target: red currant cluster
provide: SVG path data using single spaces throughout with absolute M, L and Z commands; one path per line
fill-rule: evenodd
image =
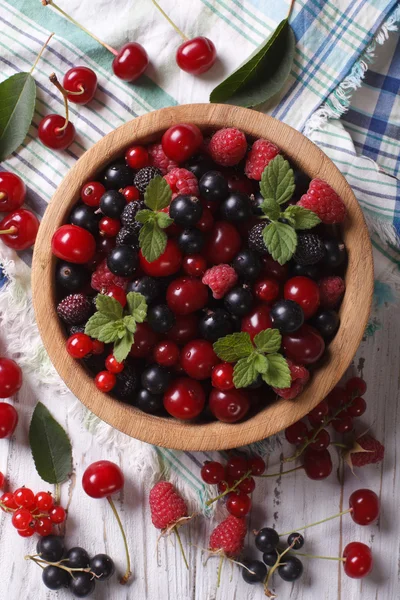
M 12 173 L 4 171 L 0 173 L 0 212 L 8 213 L 0 222 L 0 235 L 2 240 L 6 245 L 15 250 L 25 250 L 34 244 L 37 234 L 39 226 L 39 222 L 36 216 L 31 211 L 21 208 L 25 200 L 26 192 L 26 187 L 20 177 Z

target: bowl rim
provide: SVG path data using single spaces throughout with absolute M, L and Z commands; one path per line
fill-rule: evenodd
M 273 435 L 301 418 L 320 402 L 338 382 L 353 359 L 363 335 L 369 317 L 373 291 L 373 269 L 372 248 L 365 220 L 360 207 L 348 183 L 333 162 L 313 143 L 295 129 L 264 114 L 235 106 L 212 104 L 190 104 L 160 109 L 136 118 L 109 133 L 86 152 L 69 171 L 54 194 L 44 214 L 34 249 L 32 269 L 32 295 L 37 324 L 46 350 L 54 366 L 68 387 L 83 404 L 101 419 L 127 435 L 158 446 L 189 451 L 222 450 L 246 445 Z M 313 178 L 318 177 L 327 181 L 343 199 L 348 209 L 348 217 L 343 227 L 343 235 L 349 254 L 346 276 L 346 293 L 340 310 L 341 322 L 339 330 L 329 347 L 330 360 L 315 372 L 304 392 L 293 401 L 282 399 L 267 406 L 245 421 L 233 425 L 218 421 L 207 423 L 184 422 L 174 419 L 152 416 L 97 390 L 89 373 L 65 351 L 66 334 L 56 313 L 54 270 L 57 258 L 52 255 L 50 241 L 55 230 L 64 223 L 72 207 L 78 200 L 81 186 L 133 143 L 146 143 L 157 140 L 168 127 L 179 122 L 194 123 L 204 130 L 226 127 L 237 127 L 253 138 L 264 137 L 277 144 L 292 164 L 300 168 Z M 346 335 L 350 326 L 352 335 Z

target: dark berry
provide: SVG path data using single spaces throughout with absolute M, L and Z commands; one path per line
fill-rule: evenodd
M 248 240 L 248 244 L 251 250 L 258 252 L 260 254 L 269 254 L 267 247 L 265 245 L 263 238 L 263 233 L 266 223 L 258 223 L 252 227 L 249 233 Z
M 218 171 L 209 171 L 203 175 L 200 180 L 199 185 L 200 194 L 204 199 L 214 201 L 221 201 L 225 199 L 228 195 L 230 190 L 229 191 L 228 183 L 223 174 Z
M 140 192 L 144 193 L 147 187 L 151 180 L 158 176 L 162 176 L 160 169 L 153 167 L 144 167 L 138 171 L 134 179 L 134 185 Z
M 116 246 L 124 245 L 128 245 L 134 247 L 135 249 L 139 249 L 138 237 L 142 226 L 139 222 L 135 221 L 135 222 L 128 226 L 121 228 L 118 233 L 115 239 Z
M 272 553 L 277 547 L 279 543 L 279 537 L 278 533 L 274 529 L 266 527 L 261 529 L 257 534 L 255 538 L 255 544 L 258 550 L 264 553 Z
M 158 333 L 165 333 L 169 331 L 173 326 L 175 322 L 175 316 L 171 309 L 165 304 L 159 304 L 149 308 L 147 315 L 147 321 L 153 330 Z
M 247 280 L 252 280 L 257 279 L 260 273 L 262 268 L 262 264 L 259 255 L 255 252 L 249 249 L 243 249 L 237 254 L 232 263 L 232 265 L 238 275 L 243 278 Z
M 104 172 L 103 179 L 104 186 L 109 190 L 117 190 L 122 189 L 133 184 L 134 174 L 135 174 L 134 170 L 127 166 L 123 160 L 119 160 L 107 167 Z
M 79 572 L 74 572 L 74 577 L 71 578 L 70 587 L 71 592 L 77 597 L 81 598 L 85 597 L 89 595 L 94 591 L 95 587 L 95 580 L 93 577 L 93 575 L 87 572 L 81 572 L 77 571 Z
M 133 400 L 133 396 L 135 391 L 137 387 L 138 381 L 137 375 L 135 369 L 130 365 L 126 365 L 123 371 L 116 375 L 116 383 L 112 391 L 115 396 L 121 400 L 129 402 Z
M 71 336 L 77 333 L 84 333 L 85 329 L 85 325 L 80 325 L 82 326 L 76 325 L 69 327 L 68 330 L 69 335 Z
M 298 241 L 296 250 L 294 257 L 295 262 L 301 265 L 312 265 L 317 263 L 322 260 L 325 254 L 325 248 L 324 243 L 318 235 L 310 233 L 306 233 L 304 234 L 298 235 Z
M 65 560 L 66 558 L 65 566 L 72 568 L 87 568 L 90 564 L 90 559 L 89 555 L 86 550 L 80 547 L 72 547 L 65 555 Z
M 110 578 L 114 574 L 115 568 L 113 560 L 108 555 L 104 554 L 97 554 L 91 559 L 90 564 L 91 571 L 97 576 L 96 581 L 104 581 Z
M 225 220 L 233 222 L 242 222 L 248 220 L 252 213 L 249 197 L 244 193 L 236 191 L 237 192 L 231 192 L 229 196 L 221 203 L 220 210 L 221 215 Z
M 289 535 L 287 541 L 288 546 L 293 546 L 291 547 L 295 550 L 299 550 L 303 547 L 304 543 L 304 538 L 300 533 L 294 532 Z
M 262 582 L 264 581 L 267 575 L 267 568 L 263 562 L 257 560 L 253 560 L 249 561 L 245 560 L 244 565 L 245 565 L 242 569 L 242 575 L 245 582 L 251 584 Z
M 124 209 L 127 205 L 125 197 L 119 191 L 115 190 L 109 190 L 103 194 L 100 200 L 100 208 L 102 213 L 107 216 L 114 219 L 119 219 Z
M 263 196 L 262 196 L 260 192 L 256 192 L 256 193 L 251 195 L 250 198 L 250 202 L 252 210 L 253 215 L 260 216 L 264 214 L 261 208 L 261 206 L 265 200 Z
M 292 333 L 300 328 L 304 321 L 304 314 L 302 309 L 299 304 L 291 300 L 280 300 L 271 307 L 270 315 L 274 328 L 279 329 L 281 333 Z
M 62 588 L 67 588 L 70 584 L 72 578 L 67 571 L 58 567 L 51 565 L 45 567 L 42 573 L 42 581 L 46 587 L 52 590 L 58 590 Z
M 169 216 L 173 219 L 175 223 L 183 227 L 193 227 L 200 219 L 203 213 L 203 207 L 199 199 L 194 196 L 184 195 L 180 195 L 175 198 L 172 201 L 169 208 Z
M 36 546 L 36 550 L 40 557 L 49 562 L 57 562 L 61 560 L 63 556 L 64 552 L 64 542 L 62 536 L 50 535 L 45 537 L 41 537 L 38 541 Z
M 264 384 L 261 374 L 258 374 L 257 378 L 250 385 L 246 386 L 246 389 L 258 389 Z
M 145 206 L 141 200 L 137 202 L 132 202 L 126 205 L 123 210 L 120 217 L 121 218 L 121 222 L 124 227 L 128 227 L 133 225 L 136 221 L 135 217 L 138 211 L 143 209 Z
M 311 321 L 311 325 L 315 327 L 324 338 L 328 339 L 335 335 L 339 327 L 340 321 L 338 314 L 333 310 L 323 310 L 316 314 Z
M 72 224 L 87 230 L 92 234 L 96 236 L 99 232 L 99 223 L 101 216 L 100 214 L 95 214 L 94 209 L 84 204 L 75 207 L 72 211 L 70 215 L 69 222 Z
M 251 310 L 253 302 L 253 297 L 251 291 L 246 287 L 235 287 L 227 293 L 224 298 L 224 303 L 227 310 L 231 313 L 236 316 L 244 316 Z
M 92 305 L 89 299 L 82 294 L 72 294 L 63 299 L 57 306 L 57 315 L 66 323 L 72 325 L 77 325 L 86 322 L 92 311 Z
M 304 276 L 314 280 L 319 280 L 321 272 L 319 265 L 303 265 L 296 263 L 294 263 L 291 268 L 290 272 L 292 277 L 297 276 Z
M 143 387 L 153 394 L 160 394 L 165 392 L 170 382 L 170 375 L 169 371 L 159 365 L 153 364 L 146 368 L 143 372 L 141 378 L 141 382 Z
M 199 179 L 206 173 L 212 170 L 216 166 L 210 157 L 206 154 L 200 154 L 194 156 L 187 161 L 184 166 L 186 169 L 190 171 Z
M 58 262 L 56 266 L 56 283 L 69 292 L 76 292 L 82 289 L 90 280 L 90 272 L 81 265 L 65 262 Z
M 285 556 L 281 564 L 278 568 L 278 572 L 280 576 L 283 580 L 288 582 L 292 582 L 300 578 L 303 572 L 303 565 L 301 561 L 297 557 L 293 556 Z
M 200 253 L 203 248 L 205 240 L 201 232 L 197 229 L 186 229 L 180 233 L 177 239 L 178 245 L 180 249 L 185 255 L 189 255 L 196 254 Z
M 150 304 L 157 299 L 161 292 L 160 285 L 160 281 L 152 277 L 148 276 L 143 276 L 142 278 L 134 280 L 128 284 L 126 292 L 136 292 L 141 294 L 145 297 L 147 304 Z
M 144 412 L 148 414 L 157 414 L 161 412 L 163 408 L 163 394 L 151 394 L 148 390 L 143 388 L 138 391 L 136 397 L 135 402 L 135 406 Z
M 123 245 L 115 248 L 110 252 L 107 258 L 107 268 L 114 274 L 123 277 L 128 277 L 133 275 L 136 270 L 138 263 L 138 252 L 130 246 Z
M 294 169 L 295 189 L 295 195 L 296 199 L 300 199 L 303 194 L 306 194 L 311 180 L 310 177 L 303 172 L 296 169 Z
M 205 339 L 211 342 L 215 342 L 220 338 L 225 336 L 233 332 L 233 325 L 229 314 L 225 310 L 217 308 L 216 310 L 208 312 L 207 314 L 202 317 L 199 323 L 199 331 L 201 336 Z
M 328 266 L 332 268 L 336 268 L 342 265 L 345 261 L 347 257 L 347 252 L 344 243 L 337 239 L 333 238 L 333 239 L 324 239 L 325 254 L 324 263 Z
M 263 562 L 268 566 L 274 566 L 276 563 L 278 556 L 278 554 L 276 550 L 271 551 L 273 552 L 267 552 L 263 553 Z

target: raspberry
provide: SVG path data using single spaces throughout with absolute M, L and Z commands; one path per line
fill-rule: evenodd
M 223 298 L 226 293 L 235 285 L 238 279 L 238 276 L 235 270 L 229 264 L 221 264 L 209 268 L 205 273 L 202 279 L 202 283 L 209 286 L 213 293 L 213 297 L 217 300 Z
M 137 383 L 138 381 L 135 369 L 131 365 L 126 365 L 123 371 L 116 376 L 116 384 L 112 391 L 115 396 L 120 399 L 125 401 L 129 400 L 133 400 L 133 394 L 137 387 Z
M 264 139 L 257 139 L 252 146 L 247 158 L 245 168 L 245 173 L 248 178 L 260 181 L 263 172 L 265 168 L 273 158 L 275 158 L 279 153 L 279 148 L 274 144 Z
M 139 210 L 146 209 L 145 205 L 143 201 L 136 201 L 130 203 L 125 206 L 122 212 L 120 219 L 124 227 L 133 227 L 136 222 L 137 224 L 136 218 L 135 220 L 136 215 Z
M 377 440 L 369 434 L 364 434 L 356 439 L 352 448 L 346 453 L 345 458 L 350 467 L 362 467 L 369 464 L 375 464 L 381 462 L 384 457 L 385 447 Z
M 261 254 L 267 255 L 269 253 L 265 245 L 263 238 L 263 231 L 267 223 L 258 223 L 252 227 L 249 233 L 248 242 L 249 248 Z
M 98 266 L 95 271 L 92 275 L 91 282 L 91 287 L 99 292 L 106 293 L 111 285 L 115 285 L 125 289 L 129 279 L 115 275 L 108 269 L 106 259 L 104 259 Z
M 145 167 L 140 169 L 135 176 L 134 181 L 134 185 L 140 192 L 144 193 L 149 182 L 158 175 L 161 176 L 162 174 L 161 170 L 157 168 L 153 167 Z
M 244 544 L 244 540 L 247 530 L 245 518 L 240 518 L 230 515 L 213 530 L 210 536 L 210 542 L 209 546 L 211 551 L 223 551 L 227 557 L 235 557 L 242 551 Z
M 291 377 L 292 379 L 290 387 L 286 388 L 273 388 L 274 392 L 278 395 L 288 400 L 291 400 L 295 398 L 302 392 L 304 387 L 308 381 L 310 376 L 309 372 L 304 366 L 296 365 L 291 361 L 287 360 L 290 370 Z
M 151 166 L 157 168 L 161 171 L 162 175 L 164 175 L 171 170 L 178 167 L 178 163 L 168 158 L 165 154 L 162 148 L 162 143 L 150 145 L 147 149 L 150 156 Z
M 91 313 L 92 309 L 91 303 L 87 297 L 82 294 L 71 294 L 62 300 L 57 307 L 57 315 L 66 323 L 72 325 L 78 325 L 86 321 Z
M 346 206 L 338 195 L 327 183 L 320 179 L 313 179 L 310 184 L 307 193 L 303 195 L 297 204 L 316 213 L 324 224 L 333 224 L 343 222 L 347 213 Z
M 179 195 L 185 195 L 198 196 L 199 192 L 198 184 L 197 179 L 194 174 L 186 169 L 182 168 L 173 168 L 168 174 L 163 177 L 169 185 L 173 193 L 172 199 Z
M 298 239 L 296 251 L 294 257 L 295 262 L 301 265 L 312 265 L 317 263 L 325 256 L 325 247 L 323 241 L 317 234 L 306 233 L 298 236 Z
M 178 493 L 170 482 L 165 481 L 161 481 L 152 488 L 149 495 L 149 499 L 152 521 L 154 526 L 159 529 L 163 530 L 174 526 L 178 520 L 188 516 L 187 506 L 184 500 Z
M 232 166 L 238 164 L 245 156 L 247 149 L 247 141 L 243 132 L 235 128 L 225 128 L 217 131 L 212 137 L 208 146 L 208 151 L 212 158 L 217 164 L 225 166 Z
M 341 277 L 337 276 L 329 276 L 324 278 L 319 281 L 320 301 L 321 306 L 325 308 L 333 308 L 337 306 L 341 300 L 344 294 L 345 290 L 345 282 Z

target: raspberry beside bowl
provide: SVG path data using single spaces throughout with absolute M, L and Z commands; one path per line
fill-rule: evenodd
M 73 393 L 97 416 L 128 435 L 156 445 L 186 450 L 212 450 L 236 447 L 260 440 L 281 430 L 302 417 L 322 400 L 342 376 L 352 359 L 361 340 L 369 314 L 373 287 L 373 271 L 371 245 L 362 212 L 350 188 L 338 170 L 323 152 L 298 132 L 282 123 L 256 112 L 227 105 L 195 104 L 159 110 L 138 118 L 109 134 L 88 151 L 71 170 L 58 189 L 45 213 L 35 246 L 32 277 L 35 313 L 44 344 L 55 367 Z M 178 122 L 193 123 L 206 130 L 228 127 L 237 127 L 253 138 L 265 137 L 280 147 L 289 160 L 313 178 L 320 178 L 328 182 L 342 198 L 348 208 L 348 217 L 342 230 L 349 257 L 346 279 L 346 293 L 340 310 L 341 324 L 338 333 L 329 348 L 329 360 L 317 370 L 303 393 L 293 401 L 283 399 L 267 407 L 242 423 L 228 424 L 220 422 L 192 423 L 148 415 L 97 390 L 89 373 L 65 352 L 65 333 L 56 315 L 54 271 L 56 259 L 51 253 L 50 241 L 55 230 L 65 222 L 72 207 L 77 202 L 82 185 L 100 172 L 105 165 L 120 155 L 132 144 L 145 144 L 158 140 L 167 128 Z

